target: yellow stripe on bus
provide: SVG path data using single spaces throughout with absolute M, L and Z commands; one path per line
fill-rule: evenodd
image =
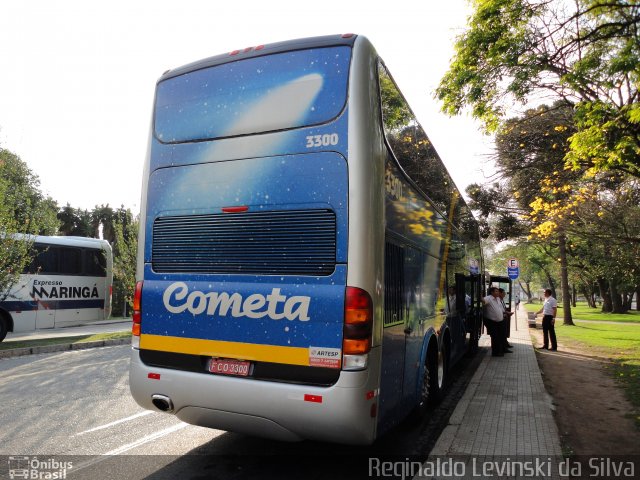
M 142 334 L 140 338 L 140 348 L 144 349 L 216 357 L 231 358 L 254 361 L 259 361 L 309 366 L 309 349 L 300 347 L 289 347 L 259 344 L 199 339 L 156 335 Z

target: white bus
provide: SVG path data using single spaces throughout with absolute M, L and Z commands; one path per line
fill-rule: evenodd
M 453 364 L 477 346 L 480 323 L 480 273 L 483 269 L 478 226 L 435 150 L 371 43 L 360 35 L 336 35 L 257 46 L 206 59 L 165 73 L 158 81 L 149 151 L 144 170 L 130 381 L 133 398 L 145 408 L 170 412 L 187 423 L 287 440 L 313 439 L 367 445 L 414 411 L 420 413 L 441 395 Z
M 17 282 L 0 303 L 0 340 L 4 339 L 7 332 L 23 332 L 65 326 L 71 326 L 109 318 L 111 311 L 111 303 L 113 268 L 112 249 L 106 240 L 80 237 L 60 236 L 24 236 L 25 240 L 32 243 L 33 258 Z

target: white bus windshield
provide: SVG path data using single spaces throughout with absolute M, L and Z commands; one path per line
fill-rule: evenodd
M 295 51 L 245 59 L 195 71 L 159 82 L 157 90 L 155 109 L 155 135 L 162 143 L 177 143 L 268 132 L 320 124 L 335 118 L 342 110 L 346 101 L 349 62 L 351 51 L 350 47 L 341 46 Z

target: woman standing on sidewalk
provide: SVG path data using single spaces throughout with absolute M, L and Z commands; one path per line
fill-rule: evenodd
M 545 299 L 543 306 L 536 314 L 543 313 L 543 319 L 542 323 L 543 331 L 543 340 L 544 342 L 543 349 L 549 349 L 549 336 L 551 340 L 551 351 L 557 351 L 557 343 L 554 325 L 557 312 L 557 303 L 556 299 L 552 297 L 552 291 L 549 289 L 545 289 L 544 295 Z

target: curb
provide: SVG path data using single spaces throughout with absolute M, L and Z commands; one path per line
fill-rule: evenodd
M 36 354 L 61 352 L 111 346 L 131 344 L 131 338 L 121 338 L 119 339 L 112 339 L 70 344 L 47 345 L 39 346 L 18 348 L 0 351 L 0 359 Z

